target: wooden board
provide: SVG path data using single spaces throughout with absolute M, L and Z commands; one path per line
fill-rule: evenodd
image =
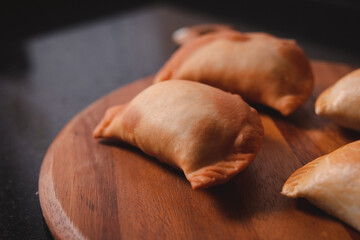
M 228 183 L 206 190 L 193 191 L 182 173 L 147 156 L 137 149 L 126 144 L 114 141 L 99 141 L 92 138 L 91 133 L 108 107 L 128 101 L 143 89 L 151 84 L 151 77 L 140 80 L 119 89 L 100 99 L 73 118 L 60 133 L 49 148 L 42 165 L 39 182 L 40 201 L 45 219 L 54 237 L 58 239 L 344 239 L 360 239 L 360 233 L 302 199 L 294 200 L 283 197 L 280 193 L 283 184 L 290 174 L 304 164 L 345 144 L 360 138 L 360 134 L 340 127 L 330 120 L 315 116 L 314 111 L 314 101 L 321 91 L 352 70 L 349 66 L 324 62 L 312 62 L 316 78 L 316 83 L 313 95 L 302 108 L 289 117 L 283 117 L 275 111 L 263 107 L 259 109 L 265 132 L 264 140 L 259 154 L 252 164 Z

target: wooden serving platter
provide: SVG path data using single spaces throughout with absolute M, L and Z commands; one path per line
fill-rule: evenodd
M 140 80 L 118 89 L 94 103 L 73 118 L 63 129 L 51 145 L 44 159 L 39 180 L 40 201 L 44 217 L 55 239 L 344 239 L 360 239 L 360 233 L 302 199 L 293 200 L 280 195 L 282 186 L 289 175 L 304 164 L 347 143 L 360 139 L 359 133 L 341 128 L 330 120 L 316 116 L 314 112 L 314 102 L 321 91 L 352 70 L 350 66 L 325 62 L 313 61 L 312 65 L 316 78 L 316 85 L 312 96 L 303 107 L 289 117 L 284 117 L 272 110 L 262 107 L 258 107 L 265 130 L 265 136 L 260 152 L 252 164 L 228 183 L 205 190 L 194 191 L 181 172 L 161 163 L 127 144 L 115 141 L 99 141 L 92 138 L 91 133 L 108 107 L 127 102 L 138 93 L 151 84 L 151 77 Z

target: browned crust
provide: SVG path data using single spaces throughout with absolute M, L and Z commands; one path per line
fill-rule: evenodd
M 281 113 L 286 116 L 293 112 L 306 102 L 306 101 L 310 96 L 312 92 L 314 85 L 314 75 L 309 60 L 304 52 L 301 47 L 297 44 L 295 40 L 282 40 L 279 44 L 279 50 L 280 54 L 284 56 L 285 59 L 290 62 L 292 66 L 297 66 L 293 69 L 300 78 L 304 80 L 302 84 L 296 84 L 297 89 L 295 89 L 296 92 L 301 94 L 296 95 L 296 100 L 293 105 L 288 108 L 284 108 Z
M 259 116 L 256 110 L 245 104 L 247 113 L 247 119 L 241 124 L 251 123 L 242 128 L 236 137 L 234 141 L 235 142 L 227 143 L 232 146 L 229 153 L 227 153 L 227 157 L 222 161 L 217 162 L 201 168 L 186 175 L 186 176 L 194 190 L 209 188 L 209 187 L 222 184 L 228 181 L 252 163 L 259 151 L 263 140 L 264 130 Z M 233 114 L 225 111 L 227 110 L 222 109 L 224 115 Z M 232 109 L 227 109 L 232 112 Z M 221 108 L 220 104 L 218 107 Z
M 206 35 L 196 40 L 184 45 L 171 56 L 171 57 L 160 70 L 156 75 L 154 79 L 154 84 L 162 81 L 171 79 L 175 71 L 181 66 L 184 61 L 188 58 L 197 50 L 201 47 L 206 45 L 215 40 L 221 38 L 223 38 L 235 41 L 247 40 L 248 38 L 246 35 L 236 31 L 230 30 L 224 30 L 224 31 L 206 34 Z
M 295 198 L 299 197 L 298 195 L 294 195 L 288 194 L 292 192 L 293 192 L 295 187 L 299 184 L 299 182 L 303 181 L 304 177 L 305 177 L 312 173 L 317 166 L 327 155 L 318 158 L 312 161 L 298 169 L 288 178 L 284 185 L 282 189 L 281 194 L 288 197 Z
M 192 88 L 198 88 L 199 92 L 207 92 L 209 99 L 215 105 L 216 111 L 220 112 L 223 118 L 231 120 L 232 128 L 226 127 L 226 137 L 218 142 L 209 139 L 218 139 L 222 137 L 218 130 L 214 130 L 213 120 L 205 118 L 204 121 L 198 122 L 195 126 L 193 135 L 198 137 L 199 141 L 207 143 L 201 151 L 203 155 L 201 159 L 207 159 L 207 161 L 201 161 L 189 168 L 186 166 L 176 166 L 182 169 L 194 189 L 198 189 L 205 188 L 223 183 L 227 181 L 250 164 L 254 159 L 260 148 L 264 132 L 259 116 L 256 110 L 248 106 L 239 95 L 231 94 L 210 86 L 196 82 L 181 80 L 174 80 L 168 83 L 160 83 L 167 85 L 177 84 L 180 83 Z M 159 160 L 173 166 L 174 162 L 164 159 L 162 154 L 151 151 L 134 140 L 136 137 L 133 133 L 133 129 L 141 117 L 141 113 L 137 111 L 136 105 L 130 102 L 124 110 L 124 105 L 116 106 L 111 108 L 106 112 L 104 117 L 94 131 L 94 137 L 111 138 L 116 138 L 129 143 L 138 147 L 148 154 L 155 157 Z M 207 150 L 214 147 L 212 143 L 219 147 L 223 158 L 213 161 L 212 156 L 203 153 L 204 151 L 211 154 L 215 152 Z M 120 124 L 114 129 L 106 130 L 113 120 Z M 159 141 L 159 144 L 171 142 L 173 140 L 162 137 Z M 161 86 L 156 84 L 155 88 Z M 124 136 L 118 133 L 123 132 Z
M 254 96 L 255 92 L 247 96 L 245 92 L 241 93 L 246 100 L 252 102 L 258 102 L 269 106 L 279 111 L 282 115 L 287 116 L 296 110 L 305 103 L 311 94 L 314 84 L 314 77 L 310 63 L 303 50 L 297 44 L 294 40 L 281 39 L 266 33 L 242 33 L 232 30 L 223 30 L 223 31 L 207 34 L 183 46 L 172 55 L 155 77 L 154 83 L 171 79 L 175 77 L 176 73 L 181 67 L 183 63 L 199 49 L 215 40 L 221 39 L 225 39 L 233 41 L 245 41 L 252 38 L 259 38 L 271 42 L 278 52 L 288 63 L 288 65 L 291 69 L 292 81 L 282 81 L 281 83 L 287 91 L 281 92 L 281 89 L 274 85 L 269 84 L 270 89 L 275 86 L 279 95 L 276 101 L 272 100 L 269 102 L 263 102 L 260 96 Z M 222 89 L 228 91 L 239 94 L 240 93 L 228 88 L 227 85 L 222 86 L 221 82 L 207 79 L 206 83 Z M 259 73 L 265 80 L 267 76 L 263 76 Z

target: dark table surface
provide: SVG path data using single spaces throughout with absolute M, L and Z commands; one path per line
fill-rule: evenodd
M 342 62 L 360 67 L 360 55 L 346 46 L 342 48 L 316 40 L 310 36 L 301 35 L 294 31 L 290 33 L 245 21 L 238 20 L 166 5 L 150 5 L 68 26 L 29 36 L 19 44 L 10 44 L 7 53 L 10 58 L 1 60 L 4 64 L 8 59 L 12 64 L 0 70 L 0 239 L 52 239 L 43 219 L 39 202 L 38 187 L 38 178 L 42 160 L 48 147 L 61 129 L 71 118 L 88 105 L 105 94 L 123 85 L 156 72 L 176 48 L 170 37 L 172 32 L 182 26 L 208 22 L 224 22 L 232 24 L 241 31 L 267 31 L 280 37 L 295 38 L 310 58 L 324 60 Z

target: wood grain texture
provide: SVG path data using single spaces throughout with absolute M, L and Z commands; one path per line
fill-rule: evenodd
M 284 117 L 269 108 L 255 106 L 260 112 L 265 131 L 264 141 L 259 154 L 252 164 L 228 183 L 205 190 L 194 191 L 181 172 L 161 163 L 127 144 L 115 141 L 99 141 L 92 138 L 91 133 L 108 107 L 127 102 L 139 92 L 151 84 L 152 78 L 147 78 L 116 90 L 93 104 L 73 118 L 59 134 L 50 147 L 44 159 L 39 180 L 40 201 L 45 219 L 54 237 L 58 239 L 360 239 L 360 233 L 302 199 L 295 200 L 286 198 L 280 195 L 282 186 L 289 175 L 304 164 L 345 144 L 360 138 L 360 134 L 340 127 L 330 120 L 316 116 L 314 112 L 314 101 L 321 91 L 353 69 L 346 65 L 323 62 L 313 62 L 312 66 L 315 72 L 316 83 L 313 95 L 303 107 L 289 117 Z

